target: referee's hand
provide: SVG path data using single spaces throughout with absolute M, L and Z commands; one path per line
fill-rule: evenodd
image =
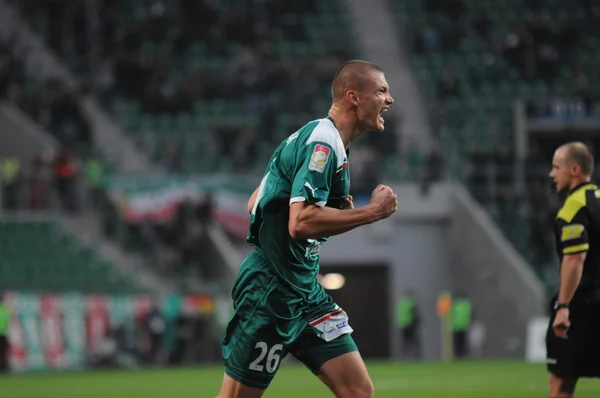
M 557 337 L 567 339 L 567 332 L 570 326 L 569 315 L 569 310 L 566 308 L 560 308 L 556 313 L 555 319 L 553 325 L 554 332 Z

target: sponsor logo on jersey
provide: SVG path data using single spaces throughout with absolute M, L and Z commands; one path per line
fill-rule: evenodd
M 305 182 L 304 185 L 307 188 L 311 191 L 313 198 L 315 195 L 315 191 L 316 193 L 317 188 L 313 188 L 311 184 L 309 182 Z
M 309 244 L 305 249 L 305 255 L 304 253 L 305 258 L 309 259 L 310 260 L 314 260 L 318 259 L 320 250 L 320 247 L 322 243 L 314 239 L 306 239 Z
M 322 145 L 315 145 L 315 147 L 310 160 L 308 168 L 311 170 L 321 173 L 323 172 L 327 163 L 331 150 L 331 149 L 326 146 Z
M 562 228 L 561 241 L 565 242 L 564 241 L 576 239 L 580 238 L 584 231 L 584 226 L 580 224 L 573 224 L 571 225 L 567 225 Z

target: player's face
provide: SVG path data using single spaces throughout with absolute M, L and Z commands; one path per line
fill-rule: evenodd
M 556 191 L 559 193 L 570 189 L 572 178 L 572 166 L 567 158 L 567 154 L 565 148 L 559 148 L 555 153 L 553 157 L 552 165 L 552 169 L 550 175 L 554 182 L 556 187 Z
M 358 119 L 361 129 L 365 131 L 383 131 L 385 123 L 382 115 L 394 101 L 390 94 L 388 84 L 383 73 L 378 71 L 374 71 L 370 73 L 370 78 L 359 96 L 360 100 L 358 107 Z

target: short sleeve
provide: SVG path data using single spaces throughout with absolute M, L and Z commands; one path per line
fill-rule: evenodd
M 319 142 L 312 142 L 306 150 L 304 158 L 294 177 L 291 194 L 290 204 L 298 202 L 305 202 L 323 207 L 327 202 L 330 191 L 333 178 L 336 168 L 336 162 L 335 153 L 331 146 L 325 143 Z
M 560 247 L 560 252 L 564 255 L 573 254 L 587 251 L 589 247 L 587 227 L 589 224 L 587 215 L 585 208 L 581 208 L 569 222 L 561 218 L 557 218 L 557 228 L 558 240 Z

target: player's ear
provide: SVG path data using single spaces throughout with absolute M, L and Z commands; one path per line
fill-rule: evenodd
M 346 97 L 349 102 L 353 105 L 357 106 L 359 104 L 359 100 L 357 94 L 357 92 L 353 90 L 350 90 L 346 92 Z

